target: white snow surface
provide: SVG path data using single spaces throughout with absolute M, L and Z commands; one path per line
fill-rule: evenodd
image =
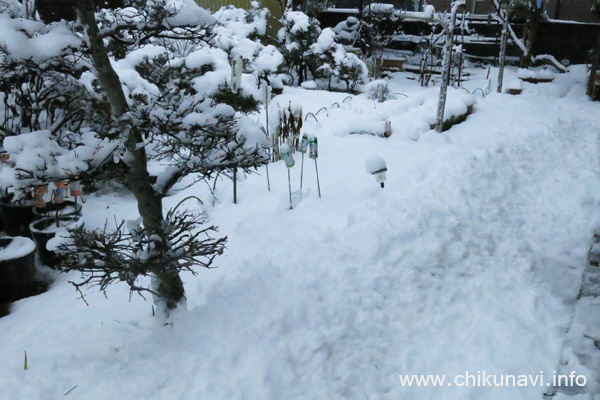
M 304 162 L 303 191 L 290 211 L 285 162 L 270 163 L 271 192 L 267 191 L 265 167 L 238 183 L 238 204 L 233 206 L 231 181 L 217 183 L 214 203 L 205 185 L 198 184 L 166 200 L 165 207 L 172 207 L 188 195 L 201 196 L 210 219 L 229 238 L 226 253 L 215 261 L 215 269 L 199 271 L 197 278 L 186 274 L 187 308 L 172 315 L 168 325 L 151 314 L 151 303 L 134 296 L 129 303 L 127 287 L 119 285 L 109 288 L 108 299 L 93 289 L 86 292 L 87 307 L 67 281 L 80 279 L 78 274 L 58 275 L 49 292 L 13 303 L 11 314 L 0 319 L 0 385 L 3 399 L 57 399 L 73 388 L 66 398 L 92 400 L 119 399 L 299 399 L 523 400 L 540 399 L 545 387 L 402 387 L 398 374 L 447 374 L 451 378 L 466 371 L 493 374 L 538 374 L 543 371 L 546 382 L 557 366 L 593 230 L 600 224 L 600 196 L 598 155 L 599 107 L 585 98 L 585 67 L 573 66 L 570 73 L 557 75 L 554 82 L 543 85 L 524 84 L 520 97 L 494 93 L 484 98 L 478 95 L 474 114 L 442 135 L 429 130 L 427 102 L 436 100 L 439 88 L 422 89 L 404 73 L 393 74 L 390 90 L 407 95 L 380 104 L 361 96 L 291 88 L 273 99 L 272 107 L 301 104 L 305 113 L 328 109 L 305 122 L 302 131 L 319 135 L 319 174 L 322 198 L 318 197 L 313 162 Z M 88 197 L 82 213 L 87 227 L 103 226 L 106 219 L 136 219 L 138 212 L 131 194 L 118 192 Z M 391 119 L 395 133 L 389 138 L 348 134 L 354 123 L 361 120 L 381 121 Z M 385 191 L 374 185 L 364 166 L 371 153 L 387 160 L 388 174 Z M 486 88 L 485 70 L 474 70 L 467 89 Z M 300 162 L 291 171 L 293 191 L 299 190 Z M 23 371 L 23 350 L 28 352 L 28 370 Z M 252 117 L 264 121 L 264 113 Z
M 12 241 L 5 247 L 0 247 L 0 261 L 4 261 L 18 258 L 23 257 L 29 254 L 35 250 L 36 246 L 34 241 L 26 237 L 16 236 L 17 237 L 12 237 Z

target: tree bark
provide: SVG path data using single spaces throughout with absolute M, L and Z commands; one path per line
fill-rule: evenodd
M 541 16 L 545 6 L 545 2 L 542 2 L 540 7 L 535 6 L 531 18 L 531 22 L 527 34 L 529 41 L 526 53 L 521 57 L 520 62 L 520 68 L 529 68 L 533 54 L 534 56 L 538 39 L 538 34 L 539 28 L 541 21 Z
M 593 101 L 597 100 L 595 86 L 595 82 L 596 70 L 598 69 L 600 62 L 600 30 L 597 36 L 597 42 L 592 55 L 591 69 L 587 84 L 587 94 Z
M 87 32 L 90 43 L 91 56 L 93 64 L 96 70 L 98 79 L 102 87 L 105 92 L 114 115 L 121 118 L 128 110 L 128 105 L 118 76 L 112 67 L 104 45 L 103 40 L 100 36 L 95 18 L 93 1 L 89 0 L 84 0 L 79 2 L 78 9 L 78 14 L 81 21 L 86 27 Z
M 161 243 L 155 243 L 159 250 L 163 250 L 169 244 L 163 229 L 162 196 L 156 192 L 152 186 L 147 168 L 147 157 L 143 141 L 142 133 L 136 129 L 131 129 L 125 139 L 126 148 L 131 156 L 128 162 L 127 182 L 137 201 L 139 212 L 143 219 L 144 225 L 148 233 L 158 235 L 161 239 Z M 94 0 L 79 1 L 78 8 L 79 18 L 86 28 L 89 39 L 92 61 L 97 73 L 98 79 L 109 101 L 113 114 L 117 117 L 122 117 L 127 113 L 129 108 L 118 76 L 112 66 L 102 39 L 99 34 L 94 12 Z M 183 300 L 185 295 L 182 281 L 176 269 L 166 265 L 159 270 L 152 271 L 156 280 L 153 285 L 153 289 L 160 297 L 159 301 L 163 301 L 167 311 L 173 309 Z

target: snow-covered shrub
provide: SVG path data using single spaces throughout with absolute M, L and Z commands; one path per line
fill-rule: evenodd
M 364 92 L 368 97 L 369 99 L 378 101 L 379 102 L 383 102 L 387 100 L 395 98 L 394 94 L 390 91 L 388 83 L 385 79 L 380 79 L 371 82 L 365 86 Z
M 346 90 L 353 90 L 357 84 L 362 83 L 366 80 L 367 74 L 367 70 L 365 64 L 354 54 L 347 53 L 344 47 L 336 41 L 336 33 L 330 28 L 326 28 L 321 33 L 318 38 L 316 43 L 311 46 L 312 51 L 317 58 L 319 66 L 316 71 L 316 78 L 326 79 L 328 85 L 328 89 L 331 89 L 332 81 L 342 81 L 346 83 Z
M 312 49 L 313 44 L 316 43 L 321 31 L 318 21 L 299 11 L 286 11 L 280 20 L 282 27 L 279 31 L 277 36 L 280 47 L 286 66 L 289 72 L 294 72 L 300 85 L 305 80 L 309 79 L 310 75 L 314 76 L 319 65 Z
M 336 77 L 341 81 L 346 82 L 346 90 L 349 91 L 355 90 L 356 86 L 367 81 L 368 77 L 368 69 L 365 63 L 354 54 L 350 53 L 346 53 L 344 57 L 338 65 Z
M 363 19 L 359 20 L 354 17 L 350 17 L 345 21 L 341 22 L 333 29 L 337 36 L 336 39 L 341 43 L 359 48 L 366 62 L 370 67 L 368 71 L 372 77 L 378 78 L 381 72 L 383 52 L 395 37 L 402 32 L 402 27 L 401 14 L 390 4 L 373 3 L 369 6 L 366 6 L 363 11 Z
M 76 130 L 83 125 L 94 125 L 101 126 L 108 117 L 108 109 L 98 100 L 97 96 L 89 91 L 76 77 L 80 73 L 71 64 L 58 60 L 50 67 L 41 67 L 37 64 L 30 61 L 15 60 L 5 57 L 0 62 L 0 109 L 3 115 L 0 121 L 0 134 L 2 138 L 28 132 L 47 129 L 55 134 L 59 132 Z
M 65 134 L 58 136 L 48 131 L 38 131 L 4 138 L 4 148 L 11 155 L 10 160 L 11 168 L 2 168 L 2 177 L 3 185 L 9 184 L 13 187 L 31 187 L 64 180 L 77 180 L 81 175 L 92 171 L 110 160 L 112 153 L 118 144 L 107 139 L 100 139 L 95 132 L 83 128 L 82 132 Z
M 345 90 L 353 90 L 360 83 L 365 81 L 367 74 L 366 66 L 356 55 L 347 53 L 343 45 L 339 42 L 333 29 L 327 27 L 321 31 L 316 20 L 311 20 L 311 18 L 300 12 L 288 12 L 283 17 L 284 26 L 279 32 L 280 42 L 283 46 L 281 52 L 284 56 L 286 66 L 296 73 L 299 85 L 308 79 L 316 79 L 324 82 L 323 87 L 330 89 L 334 86 L 338 87 L 340 82 L 345 82 Z

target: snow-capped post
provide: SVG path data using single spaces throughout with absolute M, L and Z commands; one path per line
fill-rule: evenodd
M 263 97 L 264 95 L 263 102 L 265 107 L 266 121 L 266 129 L 267 139 L 271 144 L 272 148 L 272 139 L 270 135 L 269 118 L 269 112 L 268 112 L 270 104 L 271 98 L 272 90 L 271 86 L 266 83 L 265 80 L 263 87 Z M 270 156 L 269 155 L 266 165 L 266 170 L 268 187 L 268 191 L 270 191 L 270 181 L 268 165 L 270 160 Z
M 375 177 L 376 182 L 380 184 L 381 188 L 384 188 L 384 183 L 386 179 L 386 174 L 387 168 L 386 163 L 384 159 L 378 156 L 374 156 L 368 159 L 367 158 L 365 165 L 367 172 Z
M 302 191 L 303 183 L 303 172 L 304 156 L 307 151 L 309 143 L 308 135 L 305 132 L 302 136 L 298 151 L 299 150 L 302 153 L 301 170 L 300 190 Z
M 230 87 L 233 92 L 237 93 L 241 85 L 242 69 L 242 59 L 238 56 L 232 60 L 231 76 L 230 81 Z
M 290 209 L 294 208 L 293 207 L 292 198 L 291 185 L 291 181 L 290 170 L 295 164 L 294 158 L 293 158 L 290 147 L 287 143 L 281 145 L 280 149 L 282 157 L 283 158 L 287 168 L 288 178 L 288 187 L 289 191 Z
M 314 159 L 315 165 L 316 174 L 318 189 L 318 193 L 320 198 L 321 198 L 321 194 L 319 178 L 317 162 L 318 154 L 318 143 L 317 138 L 315 135 L 311 135 L 310 139 L 309 140 L 309 157 L 313 159 Z
M 442 80 L 440 90 L 436 123 L 436 132 L 441 133 L 443 129 L 445 102 L 446 104 L 447 88 L 450 80 L 451 58 L 452 48 L 454 32 L 454 28 L 456 20 L 456 14 L 460 6 L 465 6 L 466 0 L 457 0 L 452 3 L 451 20 L 450 25 L 440 19 L 434 18 L 435 21 L 440 23 L 446 34 L 446 41 L 442 69 Z

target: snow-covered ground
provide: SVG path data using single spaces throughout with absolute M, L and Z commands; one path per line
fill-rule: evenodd
M 283 161 L 270 165 L 271 192 L 267 191 L 265 168 L 238 183 L 238 205 L 232 204 L 232 184 L 227 180 L 218 182 L 215 202 L 201 183 L 167 200 L 170 207 L 188 195 L 200 195 L 210 219 L 229 238 L 227 250 L 211 270 L 200 270 L 197 277 L 185 275 L 188 306 L 174 315 L 168 325 L 152 316 L 151 303 L 134 296 L 129 303 L 127 286 L 113 286 L 107 298 L 94 290 L 87 291 L 87 307 L 67 281 L 79 279 L 76 274 L 60 275 L 47 293 L 14 303 L 11 314 L 0 319 L 0 399 L 63 399 L 85 399 L 139 399 L 268 400 L 379 399 L 540 399 L 560 361 L 566 330 L 570 322 L 593 229 L 600 225 L 599 106 L 584 98 L 585 68 L 576 65 L 570 74 L 557 75 L 553 84 L 524 84 L 522 96 L 476 94 L 475 114 L 442 135 L 427 131 L 425 108 L 436 101 L 438 88 L 422 89 L 404 73 L 395 74 L 391 87 L 397 99 L 378 104 L 361 96 L 288 88 L 273 104 L 301 103 L 305 114 L 328 108 L 305 122 L 303 131 L 319 136 L 319 169 L 322 199 L 317 192 L 314 160 L 304 158 L 304 193 L 295 193 L 295 208 L 289 211 L 287 173 Z M 544 385 L 521 387 L 402 387 L 398 374 L 447 374 L 449 378 L 466 373 L 544 375 Z M 133 198 L 125 192 L 88 197 L 83 209 L 86 226 L 103 225 L 105 218 L 133 218 L 137 213 Z M 385 159 L 388 171 L 384 190 L 365 170 L 365 161 L 375 156 Z M 386 118 L 392 122 L 393 135 L 389 139 L 347 132 L 383 128 Z M 486 89 L 485 71 L 476 71 L 465 87 Z M 291 173 L 293 191 L 299 188 L 301 159 L 298 153 Z M 598 386 L 598 372 L 583 369 L 592 388 Z M 28 356 L 28 370 L 23 369 L 24 350 Z M 506 79 L 514 78 L 516 71 L 508 71 Z

